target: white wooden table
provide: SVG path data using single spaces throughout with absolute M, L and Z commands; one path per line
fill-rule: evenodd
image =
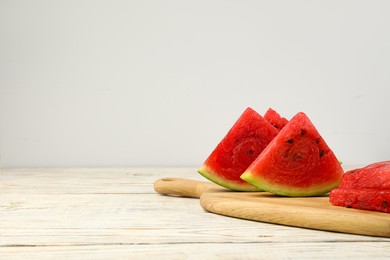
M 0 259 L 116 259 L 120 258 L 131 259 L 209 259 L 250 258 L 279 259 L 349 259 L 390 259 L 390 239 L 312 230 L 243 220 L 208 213 L 201 208 L 197 199 L 164 196 L 154 193 L 153 183 L 156 179 L 166 177 L 178 177 L 205 180 L 192 168 L 129 168 L 125 169 L 2 169 L 0 179 Z

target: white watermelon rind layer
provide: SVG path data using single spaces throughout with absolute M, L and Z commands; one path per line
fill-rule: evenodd
M 247 191 L 251 192 L 256 191 L 262 191 L 260 190 L 254 186 L 248 183 L 239 183 L 228 180 L 221 179 L 220 175 L 216 173 L 208 167 L 206 165 L 202 165 L 198 170 L 199 175 L 200 174 L 209 180 L 219 185 L 232 190 L 239 191 Z
M 338 187 L 340 181 L 333 181 L 325 183 L 321 183 L 320 185 L 314 185 L 310 187 L 294 187 L 287 185 L 280 185 L 273 183 L 271 183 L 260 177 L 257 175 L 261 175 L 261 173 L 254 174 L 250 171 L 246 171 L 240 176 L 243 180 L 262 190 L 279 195 L 283 196 L 296 197 L 303 197 L 316 196 L 325 194 L 329 192 L 333 189 Z

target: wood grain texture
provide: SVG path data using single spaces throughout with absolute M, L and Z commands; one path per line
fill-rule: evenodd
M 207 211 L 223 215 L 245 219 L 271 223 L 315 229 L 349 233 L 374 236 L 390 237 L 390 214 L 364 210 L 360 210 L 333 206 L 329 201 L 328 195 L 313 197 L 284 197 L 265 192 L 235 192 L 207 182 L 183 179 L 184 178 L 164 178 L 156 181 L 154 186 L 156 191 L 162 194 L 185 196 L 189 197 L 200 198 L 200 204 Z
M 207 192 L 201 195 L 200 202 L 203 208 L 211 212 L 228 216 L 271 223 L 314 229 L 365 235 L 376 236 L 390 237 L 390 214 L 344 208 L 331 205 L 328 197 L 318 197 L 296 198 L 278 197 L 268 193 L 235 193 L 231 192 L 219 193 L 215 192 L 209 193 Z
M 390 239 L 312 230 L 237 219 L 208 213 L 201 208 L 198 199 L 166 196 L 158 194 L 154 191 L 153 183 L 157 179 L 173 176 L 198 180 L 205 180 L 192 168 L 124 168 L 120 169 L 3 169 L 0 175 L 0 259 L 116 259 L 120 258 L 143 259 L 149 257 L 179 259 L 219 258 L 223 259 L 236 258 L 298 258 L 302 259 L 317 258 L 345 258 L 349 257 L 359 259 L 390 257 Z
M 161 194 L 166 195 L 173 195 L 185 197 L 200 198 L 203 193 L 213 191 L 228 191 L 220 186 L 213 183 L 193 180 L 181 178 L 162 178 L 164 179 L 159 179 L 154 182 L 154 187 L 155 191 Z

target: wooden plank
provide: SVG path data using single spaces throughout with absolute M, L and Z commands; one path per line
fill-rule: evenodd
M 52 245 L 101 243 L 108 240 L 114 240 L 118 242 L 129 239 L 137 243 L 159 243 L 163 242 L 175 243 L 232 242 L 236 241 L 245 242 L 262 241 L 266 242 L 317 241 L 331 240 L 348 241 L 385 241 L 381 238 L 346 235 L 328 232 L 314 232 L 304 229 L 293 229 L 283 226 L 251 222 L 243 220 L 223 217 L 205 212 L 200 206 L 196 199 L 161 196 L 156 194 L 140 195 L 113 194 L 107 195 L 94 194 L 80 195 L 63 195 L 49 196 L 40 194 L 27 197 L 12 195 L 2 197 L 0 208 L 2 212 L 0 219 L 2 234 L 0 245 Z
M 316 229 L 374 236 L 390 237 L 390 215 L 385 213 L 364 210 L 350 209 L 334 206 L 330 204 L 328 196 L 306 197 L 287 197 L 279 196 L 266 192 L 236 192 L 213 185 L 207 182 L 197 181 L 181 178 L 164 178 L 156 181 L 154 185 L 156 191 L 160 193 L 199 198 L 201 206 L 207 211 L 223 215 L 245 219 L 271 223 Z
M 252 220 L 285 225 L 332 231 L 375 236 L 390 237 L 390 215 L 385 213 L 343 208 L 330 205 L 328 197 L 289 198 L 283 197 L 279 197 L 266 193 L 229 193 L 207 192 L 202 195 L 200 199 L 202 207 L 211 212 L 224 215 L 229 216 Z
M 143 259 L 147 258 L 156 259 L 386 259 L 390 258 L 390 250 L 389 243 L 367 242 L 323 242 L 315 243 L 311 242 L 303 243 L 228 243 L 164 244 L 134 244 L 130 241 L 119 244 L 96 245 L 74 246 L 55 246 L 11 247 L 1 248 L 0 256 L 4 259 Z
M 124 168 L 102 169 L 29 169 L 3 169 L 0 178 L 1 187 L 0 194 L 5 193 L 14 193 L 18 194 L 23 193 L 72 193 L 74 194 L 81 193 L 155 193 L 151 184 L 157 179 L 166 176 L 190 176 L 195 179 L 202 180 L 205 179 L 196 173 L 196 168 Z
M 197 199 L 164 196 L 154 193 L 153 182 L 157 179 L 165 177 L 178 177 L 205 180 L 191 168 L 60 169 L 3 169 L 0 178 L 0 259 L 43 259 L 70 258 L 74 259 L 99 258 L 141 258 L 150 257 L 175 259 L 190 258 L 257 258 L 262 255 L 266 258 L 281 257 L 317 258 L 321 254 L 330 257 L 382 257 L 388 256 L 390 240 L 383 238 L 317 231 L 249 221 L 221 216 L 208 213 L 201 208 Z

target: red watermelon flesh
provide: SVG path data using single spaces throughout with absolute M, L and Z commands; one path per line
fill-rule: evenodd
M 247 108 L 226 135 L 217 146 L 210 155 L 198 171 L 202 175 L 208 179 L 220 185 L 233 190 L 242 191 L 257 191 L 257 188 L 240 179 L 241 175 L 278 133 L 278 131 L 261 116 L 251 108 Z
M 288 123 L 288 120 L 286 118 L 279 116 L 281 115 L 271 108 L 269 108 L 264 115 L 264 118 L 272 125 L 277 129 L 280 130 Z
M 343 170 L 333 152 L 325 142 L 307 116 L 302 111 L 292 118 L 267 147 L 248 168 L 240 178 L 250 183 L 260 189 L 284 196 L 313 196 L 323 194 L 338 186 L 342 176 Z
M 346 189 L 357 188 L 380 189 L 390 189 L 390 161 L 380 162 L 371 164 L 365 167 L 358 169 L 351 170 L 345 173 L 340 183 L 339 188 Z
M 349 207 L 366 210 L 371 210 L 390 213 L 390 161 L 381 162 L 375 163 L 359 169 L 350 170 L 344 174 L 340 183 L 339 188 L 332 190 L 330 194 L 330 202 L 334 205 L 338 206 Z
M 365 210 L 370 210 L 388 213 L 390 213 L 390 190 L 370 189 L 338 189 L 331 190 L 330 197 L 330 201 L 333 205 L 338 206 L 347 207 Z

